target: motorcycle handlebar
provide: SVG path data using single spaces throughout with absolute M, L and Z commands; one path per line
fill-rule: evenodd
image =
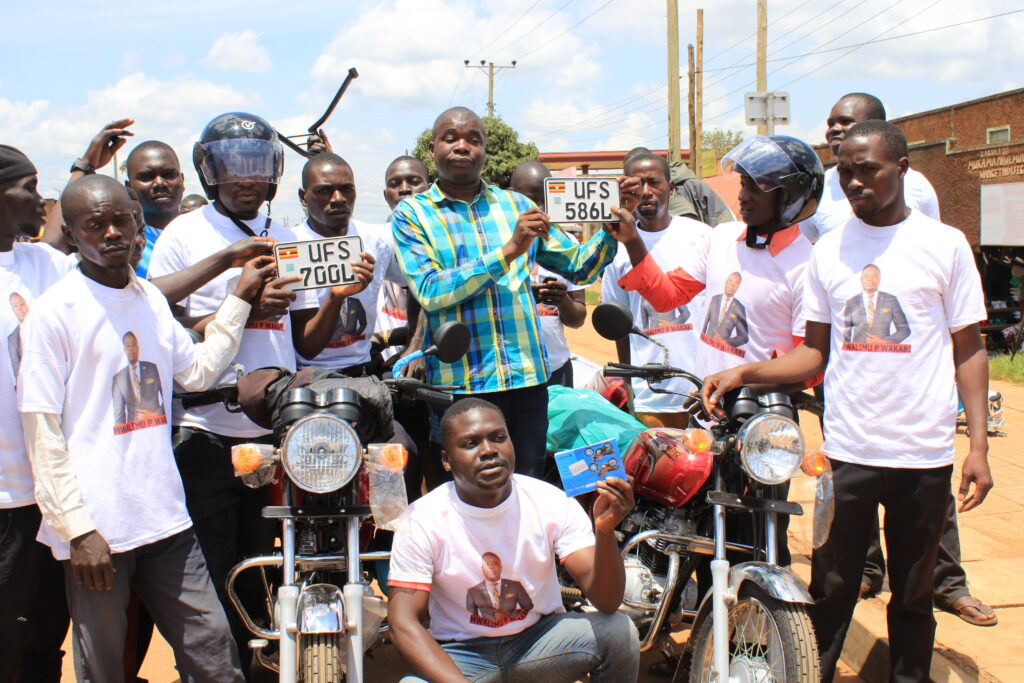
M 639 378 L 657 381 L 673 377 L 679 377 L 687 379 L 699 389 L 703 384 L 702 380 L 691 373 L 668 365 L 660 364 L 649 364 L 642 366 L 613 362 L 609 362 L 604 369 L 603 372 L 606 377 L 618 377 Z
M 450 405 L 454 402 L 454 396 L 451 394 L 427 388 L 420 388 L 416 390 L 414 395 L 417 400 L 434 403 L 445 406 Z

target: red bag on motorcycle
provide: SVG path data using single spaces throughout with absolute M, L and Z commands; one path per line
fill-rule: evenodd
M 634 478 L 634 492 L 671 507 L 680 507 L 692 498 L 708 479 L 713 465 L 712 436 L 704 429 L 650 428 L 639 434 L 627 450 L 624 459 L 626 472 Z

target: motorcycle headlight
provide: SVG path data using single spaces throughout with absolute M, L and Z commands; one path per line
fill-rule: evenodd
M 800 468 L 804 454 L 804 442 L 800 428 L 794 421 L 786 417 L 771 413 L 762 413 L 748 420 L 740 429 L 737 435 L 740 445 L 741 464 L 748 475 L 756 481 L 769 485 L 775 485 L 790 480 Z
M 297 486 L 312 493 L 327 493 L 337 490 L 349 482 L 357 472 L 362 461 L 361 446 L 357 434 L 349 424 L 333 415 L 315 414 L 301 418 L 290 428 L 281 445 L 281 460 L 285 470 Z

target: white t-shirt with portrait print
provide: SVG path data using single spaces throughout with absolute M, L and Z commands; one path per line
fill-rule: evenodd
M 547 355 L 549 368 L 552 372 L 561 368 L 570 360 L 570 350 L 566 339 L 564 325 L 560 317 L 558 307 L 538 302 L 536 306 L 540 320 L 542 341 Z M 566 286 L 567 293 L 582 291 L 585 287 L 570 283 L 563 277 L 536 264 L 531 278 L 533 283 L 541 283 L 548 279 L 552 279 Z
M 75 267 L 62 254 L 48 245 L 15 242 L 11 251 L 0 252 L 0 342 L 0 352 L 0 509 L 30 505 L 35 502 L 32 471 L 26 452 L 16 398 L 17 377 L 23 355 L 23 339 L 20 334 L 22 320 L 34 305 L 35 300 Z
M 895 226 L 874 227 L 852 217 L 843 227 L 825 235 L 814 247 L 806 279 L 803 314 L 807 321 L 831 324 L 830 357 L 825 373 L 824 451 L 830 458 L 864 465 L 900 468 L 934 468 L 953 463 L 957 398 L 951 332 L 987 318 L 980 277 L 964 233 L 913 210 L 908 218 Z
M 404 277 L 394 256 L 394 245 L 389 226 L 371 225 L 354 219 L 349 221 L 348 236 L 360 236 L 363 250 L 375 257 L 373 281 L 362 292 L 345 300 L 336 329 L 325 349 L 314 359 L 308 360 L 296 354 L 298 367 L 312 366 L 336 370 L 368 362 L 370 358 L 370 337 L 377 328 L 378 306 L 381 288 L 385 281 L 404 283 Z M 322 235 L 315 232 L 306 221 L 292 228 L 299 241 L 324 239 Z M 329 288 L 312 290 L 321 305 L 329 292 Z
M 536 478 L 513 474 L 511 496 L 494 508 L 480 508 L 464 504 L 450 481 L 409 505 L 407 528 L 395 534 L 390 565 L 389 586 L 429 591 L 430 634 L 439 641 L 515 635 L 537 622 L 542 615 L 564 611 L 555 565 L 556 558 L 562 561 L 576 551 L 595 545 L 593 526 L 580 504 L 561 490 Z M 495 567 L 495 555 L 500 566 L 500 577 L 485 574 L 485 564 Z
M 178 217 L 167 226 L 154 246 L 148 274 L 151 279 L 180 271 L 248 236 L 229 218 L 219 213 L 213 205 L 208 205 Z M 241 364 L 247 373 L 262 367 L 277 366 L 295 372 L 296 366 L 290 317 L 285 315 L 276 320 L 260 320 L 247 323 L 234 364 Z M 229 413 L 221 403 L 184 410 L 178 403 L 174 411 L 174 425 L 198 428 L 223 436 L 249 438 L 267 435 L 269 431 L 257 425 L 242 413 Z M 228 295 L 233 292 L 242 273 L 242 268 L 230 268 L 191 294 L 184 303 L 186 317 L 204 317 L 215 313 Z M 319 305 L 312 290 L 296 291 L 296 298 L 289 307 L 293 311 L 315 308 Z M 268 231 L 269 236 L 281 242 L 297 242 L 293 232 L 271 220 Z M 255 219 L 244 222 L 257 235 L 261 234 L 267 218 L 261 213 Z M 217 383 L 233 381 L 235 372 L 230 366 Z
M 810 217 L 799 224 L 801 231 L 811 242 L 815 242 L 827 233 L 844 225 L 853 215 L 852 208 L 841 187 L 836 166 L 825 171 L 823 196 L 815 213 Z M 933 187 L 922 173 L 910 168 L 904 177 L 904 194 L 907 205 L 936 220 L 940 220 L 938 199 Z
M 694 250 L 681 254 L 677 264 L 694 279 L 705 284 L 705 315 L 697 325 L 699 341 L 695 361 L 695 374 L 702 377 L 746 363 L 764 360 L 787 353 L 794 348 L 794 337 L 803 337 L 805 328 L 802 315 L 803 279 L 812 246 L 794 225 L 774 234 L 767 248 L 751 248 L 746 245 L 747 226 L 741 222 L 729 222 L 716 227 L 704 253 Z M 739 274 L 738 285 L 732 293 L 726 290 L 738 281 L 734 274 Z
M 20 412 L 59 414 L 72 467 L 88 515 L 114 553 L 124 552 L 163 539 L 191 527 L 182 484 L 172 451 L 169 418 L 174 374 L 190 367 L 195 360 L 194 341 L 174 318 L 163 294 L 152 284 L 139 278 L 123 290 L 103 286 L 75 270 L 37 299 L 23 331 L 25 346 L 18 397 Z M 69 546 L 44 522 L 38 536 L 59 561 L 69 558 Z
M 692 372 L 698 344 L 697 335 L 704 311 L 705 296 L 699 293 L 687 304 L 665 313 L 659 313 L 636 291 L 625 291 L 617 284 L 624 275 L 633 269 L 625 246 L 620 244 L 616 256 L 602 275 L 602 301 L 615 301 L 624 304 L 632 311 L 634 325 L 667 347 L 669 351 L 668 364 Z M 638 228 L 638 232 L 652 258 L 664 271 L 671 271 L 680 266 L 685 255 L 695 252 L 704 253 L 708 241 L 714 232 L 708 225 L 689 218 L 674 216 L 667 229 L 651 233 Z M 649 413 L 670 413 L 679 411 L 683 398 L 674 394 L 663 394 L 652 391 L 644 379 L 632 379 L 635 411 Z M 629 335 L 631 364 L 665 363 L 664 354 L 659 347 L 637 335 Z M 683 378 L 674 378 L 656 385 L 661 389 L 687 394 L 695 387 Z

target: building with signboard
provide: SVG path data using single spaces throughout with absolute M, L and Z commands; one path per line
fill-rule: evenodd
M 909 143 L 911 166 L 925 175 L 936 190 L 943 222 L 963 230 L 973 246 L 1024 246 L 1024 88 L 1010 91 L 890 120 L 903 131 Z M 826 145 L 816 148 L 827 167 L 835 162 Z

